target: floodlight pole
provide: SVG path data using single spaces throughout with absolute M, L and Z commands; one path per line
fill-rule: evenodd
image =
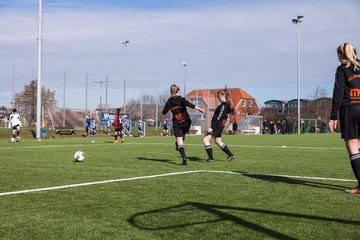
M 63 127 L 65 127 L 66 115 L 65 107 L 66 91 L 66 71 L 64 71 L 63 87 L 63 120 L 62 125 L 63 123 Z
M 88 94 L 88 73 L 86 73 L 86 79 L 85 94 L 85 118 L 87 117 L 87 113 L 88 109 L 87 108 Z
M 15 83 L 14 85 L 15 81 L 15 67 L 13 63 L 12 68 L 12 106 L 13 110 L 15 108 L 14 97 L 14 87 Z
M 156 122 L 156 131 L 158 131 L 158 110 L 159 100 L 158 96 L 159 98 L 158 93 L 158 84 L 156 81 L 156 99 L 155 97 L 156 101 L 156 114 L 155 118 Z
M 100 83 L 100 111 L 102 111 L 102 93 L 103 83 L 107 84 L 105 85 L 106 87 L 106 104 L 107 106 L 107 94 L 108 90 L 107 89 L 108 85 L 109 84 L 107 83 L 112 81 L 108 81 L 108 77 L 106 75 L 106 80 L 104 81 L 105 80 L 98 81 L 94 81 L 91 83 Z M 106 111 L 107 111 L 107 107 L 106 106 Z
M 108 112 L 108 81 L 109 83 L 108 78 L 108 76 L 106 76 L 105 85 L 106 85 L 105 100 L 105 112 Z
M 141 101 L 140 105 L 141 103 L 140 108 L 140 118 L 142 121 L 143 117 L 143 82 L 141 79 Z
M 299 24 L 303 21 L 299 20 L 304 17 L 302 16 L 297 16 L 297 19 L 292 19 L 292 22 L 297 25 L 297 98 L 298 116 L 298 134 L 301 134 L 301 122 L 300 103 L 300 29 Z
M 184 62 L 182 64 L 184 67 L 184 93 L 183 97 L 185 97 L 186 93 L 186 68 L 187 64 L 188 63 Z
M 124 44 L 125 48 L 125 54 L 124 52 L 125 57 L 124 70 L 124 80 L 123 84 L 124 90 L 123 88 L 124 93 L 123 97 L 124 111 L 122 112 L 126 113 L 126 80 L 127 74 L 126 76 L 127 72 L 127 56 L 126 49 L 127 45 L 129 42 L 129 40 L 124 40 L 126 41 L 121 41 L 118 43 L 123 44 Z
M 42 0 L 39 0 L 38 5 L 39 6 L 38 13 L 39 13 L 38 20 L 38 39 L 37 37 L 38 45 L 38 69 L 37 90 L 37 106 L 36 110 L 37 114 L 36 127 L 36 137 L 39 141 L 40 140 L 40 136 L 41 116 L 41 91 L 42 71 L 42 40 L 43 42 L 42 33 Z

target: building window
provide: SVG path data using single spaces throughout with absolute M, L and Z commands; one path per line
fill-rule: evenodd
M 251 100 L 249 100 L 248 107 L 250 107 L 250 109 L 253 105 L 251 104 L 253 104 Z
M 242 100 L 242 107 L 246 107 L 246 100 Z
M 201 104 L 201 100 L 199 97 L 198 101 L 195 97 L 195 99 L 192 99 L 191 102 L 196 106 L 200 106 Z

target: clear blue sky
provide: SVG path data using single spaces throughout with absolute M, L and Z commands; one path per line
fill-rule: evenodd
M 255 97 L 260 105 L 265 101 L 271 99 L 291 100 L 296 97 L 296 27 L 290 20 L 298 15 L 304 15 L 304 22 L 300 25 L 301 47 L 301 98 L 308 98 L 317 86 L 327 89 L 331 97 L 335 69 L 338 64 L 335 49 L 341 42 L 350 41 L 360 48 L 360 2 L 356 0 L 280 1 L 180 0 L 102 0 L 43 0 L 43 22 L 44 30 L 43 53 L 43 82 L 46 87 L 55 90 L 60 106 L 62 105 L 64 71 L 66 71 L 67 81 L 66 107 L 83 108 L 85 104 L 85 74 L 89 73 L 89 83 L 103 80 L 109 76 L 109 104 L 114 107 L 122 105 L 125 55 L 124 47 L 116 42 L 123 40 L 130 40 L 127 50 L 127 100 L 138 97 L 140 93 L 140 82 L 143 81 L 144 92 L 154 94 L 158 83 L 158 92 L 165 92 L 171 83 L 176 83 L 183 87 L 185 76 L 182 61 L 187 62 L 186 75 L 187 82 L 186 89 L 190 90 L 198 88 L 220 88 L 226 84 L 230 87 L 240 87 Z M 15 91 L 21 91 L 23 84 L 37 76 L 37 0 L 0 0 L 0 47 L 1 51 L 0 66 L 0 105 L 10 105 L 11 93 L 12 66 L 15 65 Z M 89 107 L 94 108 L 99 104 L 100 94 L 104 100 L 105 90 L 98 83 L 91 83 L 89 87 Z

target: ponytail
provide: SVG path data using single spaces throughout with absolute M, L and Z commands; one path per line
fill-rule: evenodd
M 226 87 L 225 88 L 225 89 L 218 91 L 218 95 L 222 95 L 225 96 L 225 99 L 227 103 L 231 106 L 232 104 L 233 103 L 231 97 L 230 99 L 230 94 Z
M 360 64 L 357 60 L 357 55 L 356 57 L 357 52 L 355 47 L 350 43 L 342 43 L 337 49 L 338 56 L 339 60 L 342 64 L 345 64 L 345 67 L 348 68 L 352 65 L 354 66 L 354 70 L 359 70 L 360 68 Z
M 176 84 L 172 84 L 170 88 L 170 92 L 171 96 L 176 96 L 180 90 L 180 89 Z

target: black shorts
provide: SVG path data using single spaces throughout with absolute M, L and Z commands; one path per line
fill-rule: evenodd
M 123 130 L 123 128 L 116 128 L 115 127 L 114 132 L 122 132 Z
M 214 138 L 221 138 L 223 129 L 213 129 L 212 133 L 208 133 L 205 135 L 211 135 L 213 139 Z
M 173 124 L 174 132 L 175 137 L 184 137 L 187 132 L 188 134 L 191 125 L 191 121 L 187 121 L 181 124 L 176 123 L 175 125 L 175 123 Z
M 13 131 L 18 130 L 20 129 L 20 125 L 19 124 L 12 127 L 12 129 Z
M 360 139 L 360 106 L 348 106 L 346 107 L 342 107 L 340 110 L 340 122 L 341 136 L 344 140 L 355 139 Z

